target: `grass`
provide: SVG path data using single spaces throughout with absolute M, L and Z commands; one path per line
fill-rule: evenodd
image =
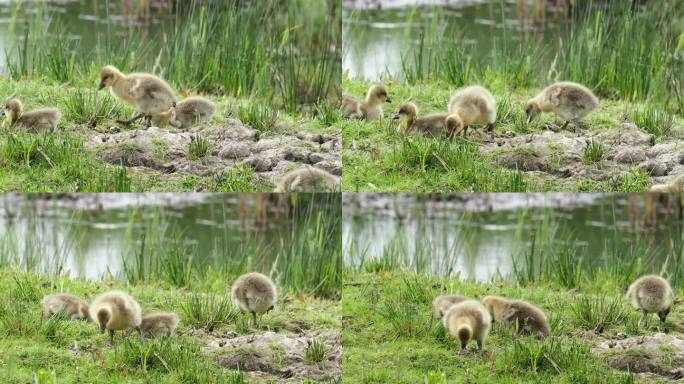
M 230 281 L 219 275 L 209 276 L 202 286 L 189 289 L 172 288 L 162 281 L 129 285 L 114 281 L 90 281 L 57 275 L 36 275 L 2 267 L 0 274 L 0 340 L 4 347 L 1 353 L 0 366 L 4 373 L 3 382 L 10 383 L 36 382 L 41 383 L 72 382 L 82 381 L 84 377 L 99 383 L 143 382 L 152 380 L 170 383 L 239 384 L 250 382 L 269 382 L 278 378 L 267 375 L 255 380 L 250 373 L 222 366 L 217 359 L 218 353 L 202 351 L 209 342 L 208 336 L 220 338 L 233 332 L 239 336 L 260 334 L 268 330 L 287 336 L 299 334 L 301 327 L 316 331 L 339 329 L 339 303 L 306 296 L 299 300 L 291 300 L 291 293 L 282 292 L 282 298 L 275 310 L 260 319 L 261 329 L 245 328 L 235 316 L 216 323 L 212 332 L 208 332 L 204 326 L 193 321 L 192 312 L 186 315 L 184 308 L 197 297 L 216 296 L 216 300 L 227 301 L 225 305 L 235 314 L 237 310 L 226 296 L 230 289 Z M 101 335 L 97 326 L 93 322 L 65 320 L 55 317 L 41 319 L 40 296 L 59 290 L 71 293 L 91 300 L 98 294 L 111 289 L 121 289 L 130 293 L 140 302 L 144 313 L 156 311 L 172 311 L 181 315 L 181 321 L 176 335 L 168 338 L 149 339 L 143 346 L 134 331 L 127 335 L 117 332 L 114 346 L 110 346 L 107 334 Z M 26 289 L 27 284 L 37 291 L 38 299 L 31 295 L 18 300 L 11 299 L 8 292 Z
M 260 132 L 265 132 L 271 130 L 276 125 L 278 118 L 278 111 L 271 108 L 269 105 L 256 103 L 257 104 L 250 104 L 246 106 L 240 106 L 237 114 L 239 119 L 244 123 L 252 127 Z
M 637 164 L 616 164 L 611 154 L 618 153 L 597 135 L 608 135 L 626 123 L 637 122 L 632 111 L 646 104 L 622 100 L 602 100 L 598 109 L 587 116 L 582 123 L 585 130 L 581 137 L 570 131 L 554 133 L 544 128 L 550 124 L 563 124 L 554 114 L 544 114 L 530 124 L 526 124 L 524 109 L 525 101 L 540 90 L 536 87 L 512 89 L 500 78 L 492 78 L 485 85 L 497 98 L 498 114 L 495 130 L 497 144 L 490 141 L 482 126 L 471 128 L 466 139 L 449 140 L 429 138 L 418 135 L 406 136 L 397 131 L 396 124 L 389 119 L 373 122 L 342 120 L 344 176 L 341 189 L 346 192 L 387 192 L 400 191 L 423 192 L 447 191 L 476 192 L 586 191 L 645 192 L 655 181 Z M 392 115 L 402 101 L 410 99 L 418 103 L 421 113 L 443 112 L 455 87 L 439 80 L 421 82 L 411 85 L 389 80 L 386 84 L 395 103 L 383 105 L 384 116 Z M 655 137 L 655 143 L 672 143 L 679 139 L 678 126 L 684 125 L 684 117 L 666 114 L 672 119 L 665 129 L 662 135 Z M 356 95 L 363 95 L 371 82 L 361 80 L 345 79 L 343 83 L 346 92 Z M 586 176 L 568 177 L 566 167 L 573 169 L 579 167 L 587 168 Z M 541 164 L 541 171 L 524 163 Z M 583 146 L 566 144 L 575 140 L 580 141 Z M 637 124 L 644 133 L 653 134 L 641 125 Z M 530 138 L 526 142 L 521 136 Z
M 644 106 L 646 107 L 634 109 L 632 117 L 636 125 L 645 131 L 650 133 L 657 137 L 665 136 L 673 126 L 675 122 L 675 116 L 661 107 L 651 106 Z
M 204 137 L 199 135 L 191 136 L 191 141 L 190 141 L 188 150 L 191 159 L 195 160 L 199 160 L 203 158 L 208 154 L 209 150 L 209 141 Z
M 635 383 L 635 377 L 629 373 L 616 370 L 608 366 L 603 355 L 598 357 L 590 352 L 594 344 L 623 332 L 629 337 L 655 333 L 660 330 L 653 327 L 632 332 L 627 324 L 641 315 L 626 305 L 623 287 L 606 280 L 608 288 L 582 286 L 579 290 L 568 290 L 550 281 L 521 285 L 500 281 L 481 283 L 454 278 L 430 276 L 399 270 L 377 273 L 356 272 L 348 270 L 342 302 L 343 313 L 348 314 L 346 326 L 343 330 L 344 358 L 344 383 L 378 383 L 382 382 L 405 383 L 425 382 L 430 383 L 510 383 L 533 382 L 576 383 Z M 466 355 L 458 355 L 460 345 L 450 338 L 439 321 L 431 317 L 431 298 L 447 292 L 453 292 L 477 298 L 490 294 L 527 299 L 543 308 L 549 317 L 552 328 L 552 336 L 544 340 L 528 337 L 516 337 L 510 330 L 499 324 L 495 324 L 485 344 L 485 353 L 481 355 L 472 348 Z M 585 331 L 580 320 L 584 320 L 584 313 L 576 313 L 570 303 L 592 297 L 599 293 L 605 295 L 608 303 L 619 303 L 622 318 L 603 318 L 603 335 Z M 407 279 L 417 282 L 418 295 L 405 295 Z M 673 325 L 678 318 L 676 314 L 668 322 Z M 390 314 L 382 308 L 395 307 Z M 679 331 L 670 331 L 671 335 L 679 335 Z

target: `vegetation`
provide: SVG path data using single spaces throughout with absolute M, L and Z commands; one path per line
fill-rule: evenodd
M 521 146 L 512 139 L 525 134 L 533 144 L 536 136 L 545 133 L 545 128 L 563 124 L 555 116 L 546 114 L 529 126 L 523 109 L 525 101 L 553 81 L 568 80 L 579 82 L 594 90 L 601 99 L 600 108 L 588 116 L 579 129 L 580 135 L 590 136 L 616 129 L 624 123 L 635 123 L 643 132 L 654 135 L 659 142 L 670 143 L 679 139 L 684 121 L 684 105 L 680 94 L 684 83 L 681 76 L 684 66 L 678 43 L 683 35 L 676 14 L 682 14 L 682 4 L 673 1 L 663 5 L 626 6 L 600 1 L 591 1 L 573 6 L 570 14 L 544 23 L 544 28 L 531 28 L 520 34 L 520 41 L 506 37 L 519 32 L 510 29 L 507 11 L 516 6 L 494 1 L 488 8 L 492 12 L 482 15 L 503 28 L 492 28 L 492 33 L 484 36 L 471 36 L 467 26 L 451 25 L 450 12 L 442 12 L 440 7 L 419 7 L 406 10 L 404 19 L 397 20 L 405 27 L 400 68 L 381 79 L 373 79 L 388 84 L 392 100 L 418 102 L 421 113 L 444 112 L 453 89 L 472 84 L 483 84 L 497 97 L 496 142 L 487 141 L 485 133 L 475 133 L 455 144 L 399 135 L 391 122 L 372 123 L 347 121 L 343 126 L 345 176 L 343 183 L 343 191 L 556 191 L 561 190 L 633 192 L 646 190 L 653 182 L 640 168 L 621 170 L 596 178 L 570 179 L 560 166 L 548 165 L 551 156 L 505 153 L 494 146 Z M 343 89 L 349 94 L 364 95 L 371 82 L 355 78 L 343 78 Z M 580 158 L 586 155 L 587 174 L 591 175 L 601 164 L 597 144 L 591 144 L 589 153 L 574 152 Z M 345 17 L 350 24 L 367 22 L 375 13 L 348 12 Z M 350 41 L 363 40 L 367 29 L 359 28 L 360 32 L 349 28 Z M 382 106 L 386 116 L 396 112 L 397 104 Z M 539 21 L 523 14 L 519 22 L 525 24 Z M 472 155 L 464 158 L 457 155 L 466 145 Z M 475 169 L 488 176 L 469 177 Z M 529 9 L 544 9 L 543 3 Z

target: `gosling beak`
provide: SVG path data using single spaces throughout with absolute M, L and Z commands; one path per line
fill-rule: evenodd
M 106 327 L 106 326 L 107 325 L 104 324 L 100 325 L 100 332 L 101 334 L 105 333 Z
M 98 90 L 101 90 L 106 87 L 106 84 L 103 82 L 102 81 L 99 85 Z
M 392 116 L 392 120 L 400 120 L 401 116 L 399 114 L 395 114 Z
M 388 96 L 386 99 L 387 104 L 388 103 L 392 103 L 392 101 Z

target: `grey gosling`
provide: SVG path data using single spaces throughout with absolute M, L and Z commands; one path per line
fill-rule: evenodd
M 308 165 L 303 167 L 293 170 L 285 174 L 274 190 L 275 193 L 300 192 L 334 192 L 340 190 L 340 183 L 339 178 L 323 170 Z
M 492 316 L 493 320 L 501 323 L 515 326 L 517 330 L 517 334 L 528 334 L 535 335 L 541 338 L 547 338 L 550 334 L 550 325 L 543 311 L 539 308 L 525 301 L 519 300 L 511 300 L 503 297 L 495 296 L 487 296 L 482 299 L 482 303 Z
M 478 346 L 478 350 L 482 352 L 484 347 L 484 343 L 488 335 L 491 325 L 491 316 L 481 303 L 475 300 L 467 300 L 451 306 L 446 312 L 443 318 L 444 327 L 448 330 L 451 336 L 456 338 L 460 341 L 461 349 L 461 353 L 465 353 L 468 344 L 470 340 L 476 340 Z
M 175 107 L 171 107 L 168 111 L 153 116 L 153 123 L 159 127 L 163 128 L 170 124 L 176 128 L 183 129 L 188 129 L 196 124 L 210 121 L 217 108 L 216 104 L 212 101 L 203 97 L 195 96 L 184 99 L 177 103 Z
M 121 291 L 111 291 L 101 295 L 94 300 L 90 306 L 90 316 L 99 326 L 102 334 L 108 329 L 110 337 L 110 343 L 113 344 L 114 331 L 132 328 L 139 332 L 142 341 L 144 340 L 142 332 L 140 328 L 141 320 L 141 310 L 140 306 L 134 298 L 127 294 Z
M 270 278 L 260 273 L 252 272 L 240 276 L 233 284 L 231 290 L 231 297 L 233 302 L 239 307 L 242 312 L 251 313 L 253 320 L 253 325 L 257 327 L 257 314 L 263 314 L 273 309 L 277 299 L 277 290 Z
M 435 113 L 427 114 L 417 118 L 418 108 L 413 102 L 407 102 L 402 104 L 397 112 L 393 117 L 394 120 L 400 120 L 405 117 L 405 122 L 403 132 L 411 134 L 412 133 L 422 133 L 427 136 L 433 137 L 437 137 L 445 131 L 445 120 L 448 115 L 445 113 Z
M 538 116 L 541 112 L 552 112 L 564 119 L 566 121 L 560 129 L 565 129 L 571 121 L 577 125 L 585 116 L 598 107 L 599 101 L 597 97 L 587 88 L 579 84 L 571 82 L 558 82 L 549 86 L 536 96 L 528 101 L 525 107 L 525 111 L 528 124 Z
M 629 288 L 627 294 L 627 299 L 632 306 L 643 311 L 645 321 L 648 325 L 648 313 L 656 313 L 664 324 L 673 304 L 675 296 L 667 280 L 655 275 L 647 275 L 637 279 Z
M 43 108 L 23 113 L 23 104 L 18 98 L 12 98 L 5 102 L 1 115 L 8 117 L 10 128 L 21 128 L 29 130 L 33 132 L 48 131 L 55 131 L 63 114 L 57 109 L 53 108 Z
M 74 295 L 65 293 L 46 295 L 41 301 L 44 316 L 51 316 L 61 312 L 68 318 L 72 320 L 90 320 L 89 307 L 88 303 L 84 300 Z
M 142 318 L 140 326 L 143 335 L 147 337 L 172 336 L 181 318 L 176 313 L 153 313 Z
M 669 193 L 680 193 L 684 192 L 684 173 L 672 179 L 669 183 L 661 184 L 656 184 L 650 187 L 650 192 Z
M 151 74 L 141 73 L 134 73 L 125 75 L 113 66 L 109 65 L 103 68 L 100 75 L 100 80 L 99 89 L 101 90 L 107 87 L 111 87 L 111 93 L 119 99 L 135 107 L 138 113 L 137 115 L 127 120 L 119 120 L 118 122 L 124 124 L 130 124 L 144 116 L 149 126 L 153 116 L 161 113 L 168 112 L 170 108 L 176 105 L 176 97 L 174 92 L 167 82 L 160 78 Z
M 342 113 L 345 118 L 364 119 L 371 121 L 383 118 L 382 103 L 386 102 L 391 104 L 391 100 L 386 86 L 382 85 L 374 85 L 369 88 L 364 102 L 350 95 L 344 94 L 342 98 Z

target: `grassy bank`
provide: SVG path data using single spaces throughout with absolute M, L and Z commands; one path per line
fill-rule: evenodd
M 497 97 L 498 116 L 495 142 L 487 142 L 485 134 L 474 134 L 465 142 L 453 143 L 416 137 L 401 137 L 389 120 L 381 123 L 347 122 L 343 126 L 345 150 L 343 156 L 346 173 L 342 188 L 346 191 L 553 191 L 557 190 L 634 192 L 646 190 L 653 182 L 650 176 L 664 178 L 663 171 L 653 172 L 653 165 L 627 159 L 616 172 L 613 158 L 624 149 L 615 147 L 619 140 L 605 138 L 626 122 L 635 123 L 641 131 L 653 135 L 655 144 L 674 144 L 681 138 L 684 112 L 682 43 L 684 34 L 676 15 L 681 14 L 683 4 L 674 2 L 641 6 L 592 1 L 575 5 L 569 13 L 539 24 L 525 14 L 539 8 L 520 9 L 518 21 L 506 19 L 505 12 L 519 11 L 494 0 L 482 17 L 498 26 L 485 36 L 473 36 L 467 26 L 449 25 L 451 15 L 439 7 L 407 8 L 404 20 L 392 20 L 405 29 L 400 43 L 401 69 L 377 81 L 389 85 L 391 99 L 401 102 L 409 100 L 417 103 L 421 113 L 444 112 L 452 92 L 463 85 L 482 84 Z M 601 107 L 585 120 L 585 131 L 574 144 L 567 141 L 575 136 L 566 132 L 539 138 L 546 123 L 560 122 L 547 115 L 526 127 L 523 108 L 525 101 L 553 81 L 573 80 L 592 89 L 601 100 Z M 363 33 L 354 31 L 354 23 L 368 23 L 373 14 L 350 13 L 344 15 L 349 24 L 350 49 L 354 49 L 353 40 L 364 41 Z M 344 78 L 343 91 L 358 96 L 364 96 L 370 82 Z M 382 106 L 387 117 L 399 108 L 397 104 Z M 523 27 L 513 29 L 514 21 Z M 487 43 L 488 50 L 478 48 Z
M 230 301 L 230 285 L 235 276 L 213 274 L 185 288 L 178 288 L 163 281 L 129 284 L 111 280 L 101 281 L 89 281 L 54 275 L 36 275 L 5 268 L 0 270 L 0 339 L 4 348 L 0 352 L 0 367 L 4 373 L 3 382 L 19 384 L 29 382 L 42 384 L 79 382 L 96 383 L 139 383 L 161 380 L 168 383 L 223 383 L 270 382 L 279 380 L 275 371 L 258 376 L 220 363 L 225 355 L 277 354 L 278 348 L 260 350 L 247 346 L 230 351 L 206 348 L 213 342 L 249 335 L 256 337 L 269 331 L 288 337 L 303 333 L 314 334 L 319 331 L 333 331 L 340 328 L 338 302 L 315 298 L 303 292 L 297 293 L 283 289 L 275 310 L 262 317 L 258 328 L 252 328 L 248 321 Z M 143 314 L 155 311 L 174 311 L 180 315 L 181 321 L 176 336 L 166 339 L 149 339 L 144 346 L 133 332 L 125 337 L 117 333 L 114 346 L 109 346 L 108 335 L 101 335 L 97 326 L 91 322 L 41 318 L 40 300 L 43 295 L 56 292 L 68 292 L 92 300 L 96 295 L 112 289 L 121 289 L 133 295 L 141 303 Z M 311 358 L 304 363 L 312 367 L 325 364 L 325 353 L 307 347 L 301 352 Z
M 524 104 L 542 88 L 538 86 L 513 88 L 502 77 L 480 82 L 496 96 L 498 110 L 494 141 L 490 140 L 482 128 L 469 130 L 468 138 L 453 141 L 423 137 L 419 135 L 407 136 L 399 132 L 399 124 L 388 118 L 397 112 L 401 103 L 410 100 L 419 106 L 419 115 L 434 112 L 444 112 L 456 85 L 439 80 L 429 80 L 408 84 L 396 81 L 386 81 L 393 103 L 382 106 L 386 119 L 378 122 L 348 121 L 342 122 L 345 172 L 343 191 L 558 191 L 562 190 L 634 192 L 647 190 L 654 182 L 647 169 L 639 167 L 638 161 L 624 163 L 621 169 L 614 168 L 616 164 L 615 157 L 622 150 L 612 142 L 619 140 L 611 135 L 626 123 L 636 123 L 638 130 L 634 134 L 652 135 L 653 141 L 644 140 L 644 150 L 655 144 L 673 144 L 684 135 L 684 118 L 658 104 L 617 99 L 602 99 L 599 109 L 590 114 L 583 122 L 581 135 L 569 131 L 553 133 L 546 129 L 547 124 L 562 125 L 561 121 L 552 114 L 545 114 L 529 125 L 525 124 Z M 372 83 L 366 81 L 345 79 L 342 85 L 347 93 L 362 96 Z M 572 163 L 576 164 L 569 171 L 564 168 Z M 549 135 L 540 140 L 540 135 Z
M 487 284 L 451 278 L 432 277 L 397 271 L 379 271 L 371 273 L 350 272 L 346 277 L 342 305 L 344 316 L 343 340 L 344 350 L 344 382 L 355 383 L 465 383 L 469 382 L 492 383 L 550 382 L 559 383 L 610 383 L 659 382 L 665 378 L 645 378 L 611 368 L 606 362 L 607 356 L 596 357 L 590 351 L 598 342 L 642 335 L 651 335 L 664 329 L 669 336 L 682 337 L 680 322 L 683 311 L 676 305 L 664 328 L 659 329 L 655 317 L 651 318 L 650 327 L 645 328 L 638 325 L 641 314 L 629 306 L 624 297 L 628 285 L 603 274 L 600 279 L 585 282 L 577 289 L 570 289 L 548 280 L 522 285 L 498 281 Z M 483 356 L 472 350 L 464 356 L 458 356 L 459 347 L 447 334 L 439 322 L 431 317 L 431 300 L 443 293 L 455 293 L 477 298 L 492 294 L 525 299 L 544 308 L 551 325 L 552 336 L 544 340 L 513 336 L 510 330 L 495 323 L 485 346 Z
M 133 156 L 138 149 L 150 159 L 140 162 L 106 162 L 100 152 L 108 147 L 93 141 L 95 137 L 111 137 L 111 128 L 116 127 L 124 132 L 142 128 L 141 123 L 126 127 L 116 123 L 116 119 L 131 117 L 135 110 L 103 91 L 98 93 L 96 89 L 97 75 L 82 86 L 64 84 L 45 85 L 38 79 L 16 81 L 0 79 L 0 95 L 16 95 L 24 102 L 26 110 L 47 106 L 59 108 L 64 115 L 57 131 L 53 133 L 33 133 L 0 129 L 0 191 L 67 191 L 82 192 L 191 191 L 271 191 L 274 186 L 272 179 L 258 177 L 253 167 L 241 163 L 241 159 L 225 159 L 223 169 L 204 174 L 193 172 L 170 173 L 161 167 L 143 166 L 152 163 L 161 164 L 178 163 L 178 159 L 169 158 L 171 144 L 161 138 L 153 143 L 154 148 L 140 148 L 132 141 L 126 148 Z M 218 104 L 218 110 L 212 121 L 204 126 L 220 127 L 227 119 L 237 118 L 246 126 L 257 131 L 260 139 L 277 139 L 303 132 L 332 135 L 338 134 L 333 126 L 339 117 L 331 111 L 324 115 L 318 115 L 316 111 L 303 115 L 299 113 L 290 114 L 282 110 L 275 109 L 263 98 L 240 98 L 215 95 L 209 97 Z M 201 168 L 208 157 L 222 150 L 221 145 L 205 139 L 205 147 L 199 151 L 188 143 L 175 150 L 186 151 L 182 160 Z

